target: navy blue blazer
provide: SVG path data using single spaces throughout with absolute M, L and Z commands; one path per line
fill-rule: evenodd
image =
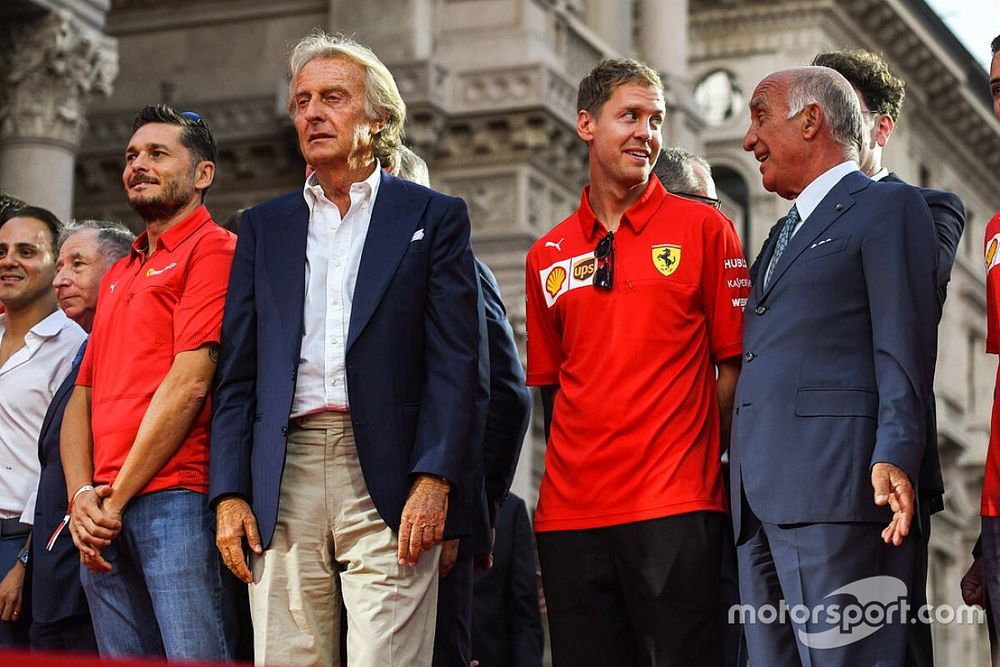
M 937 282 L 938 316 L 939 321 L 947 295 L 947 288 L 965 223 L 965 210 L 961 199 L 953 193 L 927 188 L 916 188 L 929 207 L 934 223 L 938 244 L 938 278 Z M 938 447 L 935 400 L 932 394 L 927 411 L 927 443 L 917 482 L 917 495 L 920 508 L 918 515 L 918 529 L 927 536 L 929 516 L 944 509 L 943 497 L 944 489 Z M 895 173 L 891 172 L 882 180 L 886 182 L 904 183 Z
M 851 172 L 832 189 L 789 242 L 766 288 L 761 285 L 783 220 L 777 223 L 751 274 L 753 285 L 744 316 L 744 362 L 736 390 L 730 467 L 734 528 L 739 539 L 744 497 L 760 520 L 775 524 L 860 521 L 888 522 L 891 510 L 874 506 L 869 470 L 874 463 L 891 462 L 917 481 L 925 444 L 925 409 L 931 393 L 937 330 L 937 242 L 929 209 L 915 188 L 889 183 L 875 183 L 859 172 Z
M 484 555 L 492 550 L 492 529 L 495 525 L 500 506 L 510 487 L 530 417 L 531 401 L 512 328 L 507 319 L 507 315 L 496 279 L 485 263 L 475 259 L 481 308 L 479 372 L 480 388 L 472 443 L 481 443 L 481 447 L 470 447 L 467 453 L 460 504 L 468 514 L 470 536 L 461 542 L 460 554 Z M 456 522 L 455 529 L 464 528 Z
M 52 551 L 45 550 L 46 543 L 65 515 L 68 506 L 66 483 L 60 456 L 60 433 L 65 409 L 75 384 L 86 341 L 80 349 L 66 378 L 54 395 L 41 426 L 38 452 L 41 469 L 35 507 L 31 558 L 32 566 L 32 618 L 34 622 L 51 623 L 74 615 L 89 614 L 89 609 L 79 577 L 80 565 L 79 552 L 73 543 L 67 526 L 58 537 Z
M 458 486 L 475 408 L 478 354 L 477 295 L 468 213 L 463 201 L 383 173 L 360 263 L 346 345 L 346 375 L 354 434 L 367 489 L 384 522 L 398 531 L 403 506 L 416 473 L 443 476 Z M 302 343 L 308 206 L 298 190 L 243 212 L 224 313 L 216 387 L 214 392 L 209 487 L 211 503 L 226 495 L 238 495 L 251 502 L 265 548 L 273 535 L 285 452 L 287 431 Z

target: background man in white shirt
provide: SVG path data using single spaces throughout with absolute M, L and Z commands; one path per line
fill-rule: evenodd
M 0 646 L 27 645 L 30 617 L 22 595 L 38 477 L 37 439 L 46 410 L 52 397 L 69 371 L 73 357 L 85 336 L 82 329 L 57 308 L 52 283 L 55 273 L 57 240 L 62 224 L 52 213 L 44 209 L 30 206 L 8 210 L 0 221 L 0 302 L 6 311 L 0 316 L 0 574 Z

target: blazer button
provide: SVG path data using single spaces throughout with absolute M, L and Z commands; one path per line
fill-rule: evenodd
M 767 307 L 762 305 L 758 305 L 755 309 L 755 313 L 759 316 L 759 315 L 763 315 L 767 310 Z
M 288 430 L 287 426 L 282 426 L 281 430 L 282 436 L 287 436 L 287 432 Z
M 752 352 L 746 352 L 744 356 L 744 360 L 747 364 L 748 363 L 752 361 L 756 358 L 756 355 Z

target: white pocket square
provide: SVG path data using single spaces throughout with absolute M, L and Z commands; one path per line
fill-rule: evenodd
M 817 242 L 813 243 L 810 247 L 810 249 L 815 248 L 822 245 L 832 241 L 834 239 L 830 238 Z
M 422 227 L 416 231 L 411 238 L 411 243 L 415 241 L 421 240 L 424 236 L 424 231 Z

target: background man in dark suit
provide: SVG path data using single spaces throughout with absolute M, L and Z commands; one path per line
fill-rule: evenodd
M 472 656 L 480 667 L 541 667 L 544 647 L 544 637 L 540 616 L 537 578 L 531 525 L 524 500 L 511 492 L 502 505 L 497 519 L 492 568 L 475 572 L 472 633 L 473 641 Z
M 778 222 L 752 272 L 753 288 L 745 310 L 743 370 L 736 390 L 731 469 L 732 507 L 737 538 L 742 602 L 759 611 L 765 605 L 799 607 L 804 611 L 769 624 L 764 619 L 745 625 L 751 663 L 766 665 L 903 665 L 907 630 L 898 605 L 912 577 L 915 539 L 907 539 L 914 510 L 914 489 L 925 447 L 925 411 L 932 384 L 938 305 L 935 295 L 937 247 L 932 218 L 921 195 L 907 185 L 875 183 L 858 171 L 857 159 L 863 136 L 858 98 L 844 77 L 825 67 L 803 67 L 773 73 L 758 85 L 750 101 L 751 122 L 743 146 L 758 158 L 764 188 L 796 202 L 787 217 Z M 897 609 L 888 619 L 837 624 L 824 603 L 857 610 L 872 601 Z
M 530 416 L 531 402 L 513 333 L 495 276 L 485 263 L 475 257 L 479 295 L 479 387 L 473 436 L 463 466 L 463 479 L 453 512 L 467 513 L 472 534 L 465 538 L 445 540 L 442 548 L 433 663 L 435 667 L 467 667 L 471 662 L 473 609 L 473 569 L 485 570 L 491 568 L 494 534 L 499 510 L 512 481 Z M 429 187 L 429 171 L 425 161 L 406 146 L 400 146 L 392 171 L 401 178 Z
M 857 92 L 862 113 L 863 141 L 859 156 L 861 171 L 876 181 L 903 183 L 902 179 L 882 165 L 882 151 L 889 141 L 900 113 L 904 95 L 905 85 L 878 55 L 864 50 L 820 54 L 814 58 L 813 65 L 830 67 L 843 75 Z M 914 610 L 927 603 L 926 593 L 931 515 L 942 510 L 944 489 L 938 450 L 935 403 L 932 394 L 927 409 L 927 440 L 916 485 L 917 511 L 914 536 L 918 541 L 915 558 L 914 576 L 910 588 L 910 603 Z M 965 224 L 964 204 L 952 193 L 928 188 L 916 188 L 931 210 L 938 242 L 938 272 L 937 277 L 938 321 L 942 312 L 956 252 Z M 934 665 L 931 626 L 918 616 L 918 622 L 910 624 L 907 648 L 907 665 Z
M 38 451 L 41 469 L 35 506 L 34 529 L 37 538 L 32 545 L 32 623 L 30 631 L 32 649 L 96 652 L 97 646 L 89 610 L 79 576 L 80 557 L 68 530 L 64 530 L 63 518 L 67 512 L 66 484 L 59 452 L 60 434 L 65 407 L 74 386 L 86 343 L 84 342 L 75 356 L 71 371 L 55 394 L 42 423 Z M 114 262 L 128 254 L 135 237 L 122 223 L 86 220 L 68 225 L 61 234 L 54 282 L 55 294 L 60 308 L 88 334 L 91 330 L 102 278 Z
M 448 511 L 449 494 L 460 482 L 475 401 L 478 354 L 475 269 L 469 240 L 470 228 L 465 203 L 382 172 L 400 143 L 406 110 L 390 73 L 369 49 L 351 40 L 313 33 L 292 51 L 289 108 L 306 162 L 315 169 L 304 188 L 244 212 L 226 307 L 213 426 L 211 495 L 217 505 L 219 547 L 229 568 L 251 586 L 256 661 L 292 665 L 337 665 L 341 596 L 349 616 L 348 657 L 352 665 L 430 665 L 432 652 L 440 543 L 447 529 L 457 537 L 469 529 Z M 249 570 L 243 559 L 243 537 L 253 552 Z

